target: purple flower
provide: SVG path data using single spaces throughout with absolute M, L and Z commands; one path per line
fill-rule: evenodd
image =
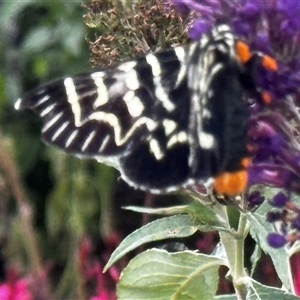
M 272 206 L 281 208 L 284 207 L 289 199 L 283 192 L 280 192 L 272 198 L 269 202 Z
M 208 23 L 202 20 L 198 19 L 193 23 L 193 24 L 191 28 L 190 27 L 189 36 L 190 38 L 195 40 L 199 38 L 201 35 L 202 34 L 206 33 L 209 31 L 210 27 Z
M 250 208 L 254 207 L 263 203 L 265 199 L 263 195 L 258 191 L 255 191 L 253 192 L 249 195 L 247 200 L 248 202 L 249 208 Z
M 274 248 L 280 248 L 286 244 L 287 242 L 286 238 L 282 235 L 275 233 L 270 233 L 267 238 L 269 244 Z

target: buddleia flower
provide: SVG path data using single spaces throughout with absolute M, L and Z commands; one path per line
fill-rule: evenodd
M 188 12 L 193 16 L 193 20 L 190 24 L 189 35 L 192 39 L 196 39 L 219 23 L 223 22 L 230 25 L 235 35 L 247 43 L 252 51 L 269 55 L 277 61 L 278 69 L 274 72 L 258 66 L 255 78 L 261 97 L 249 99 L 250 118 L 248 124 L 249 151 L 251 155 L 251 164 L 247 167 L 248 177 L 248 187 L 252 192 L 248 197 L 250 208 L 257 199 L 262 199 L 260 192 L 255 190 L 256 185 L 261 185 L 281 188 L 282 192 L 269 200 L 270 204 L 277 208 L 277 220 L 272 219 L 273 212 L 268 215 L 268 221 L 273 222 L 281 220 L 282 225 L 278 232 L 269 234 L 269 243 L 275 247 L 280 247 L 299 238 L 299 221 L 300 216 L 299 209 L 295 204 L 291 205 L 290 197 L 292 193 L 300 194 L 300 145 L 299 141 L 300 117 L 299 111 L 300 99 L 300 18 L 300 2 L 296 0 L 287 1 L 283 0 L 266 1 L 262 0 L 242 0 L 238 1 L 212 0 L 201 1 L 193 0 L 173 0 L 176 7 L 184 13 Z M 281 206 L 277 206 L 281 200 Z

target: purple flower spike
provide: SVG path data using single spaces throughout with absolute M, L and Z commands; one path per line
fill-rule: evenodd
M 287 169 L 281 166 L 277 166 L 273 164 L 254 164 L 249 167 L 248 168 L 249 183 L 252 184 L 263 184 L 280 187 L 285 187 L 289 188 L 290 186 L 291 181 L 293 178 L 293 173 Z
M 238 33 L 242 36 L 248 36 L 250 32 L 250 28 L 251 29 L 248 23 L 245 23 L 242 19 L 238 18 L 234 18 L 232 22 L 232 26 L 234 31 Z
M 251 22 L 256 22 L 260 16 L 261 12 L 261 9 L 258 1 L 249 1 L 241 8 L 239 12 L 241 17 Z
M 270 233 L 267 238 L 269 245 L 274 248 L 280 248 L 284 246 L 287 242 L 286 238 L 283 236 L 277 233 Z

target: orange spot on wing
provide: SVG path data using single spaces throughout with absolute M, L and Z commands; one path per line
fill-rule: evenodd
M 218 195 L 223 194 L 230 196 L 234 196 L 240 193 L 246 188 L 248 180 L 248 175 L 246 170 L 238 170 L 240 171 L 232 172 L 224 172 L 220 174 L 215 178 L 214 187 Z
M 251 159 L 248 157 L 246 157 L 241 160 L 241 165 L 245 168 L 249 166 L 251 162 Z
M 252 55 L 248 45 L 245 43 L 239 40 L 236 43 L 236 50 L 239 58 L 242 63 L 244 63 L 248 61 L 251 57 Z
M 265 104 L 270 104 L 272 100 L 272 97 L 270 93 L 266 91 L 263 91 L 261 94 L 262 99 Z
M 263 67 L 272 71 L 277 71 L 278 69 L 278 65 L 276 60 L 270 56 L 268 55 L 263 55 L 262 59 L 262 63 Z

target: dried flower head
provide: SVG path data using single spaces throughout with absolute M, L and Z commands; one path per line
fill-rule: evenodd
M 100 1 L 92 0 L 87 13 L 84 18 L 87 25 L 91 27 L 95 27 L 102 31 L 100 36 L 93 42 L 89 40 L 89 43 L 92 54 L 91 63 L 95 66 L 106 66 L 118 61 L 134 57 L 149 52 L 150 50 L 155 51 L 158 49 L 180 44 L 185 42 L 187 38 L 185 33 L 187 19 L 178 12 L 170 1 L 157 0 L 145 1 L 121 1 L 117 0 L 105 1 Z

